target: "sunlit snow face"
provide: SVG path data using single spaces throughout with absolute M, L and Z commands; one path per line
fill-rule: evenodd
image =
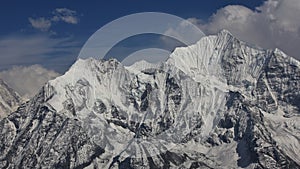
M 190 124 L 179 123 L 175 126 L 171 126 L 174 122 L 173 111 L 177 111 L 182 95 L 175 80 L 168 80 L 165 83 L 163 79 L 157 81 L 157 83 L 161 82 L 160 87 L 169 83 L 166 88 L 170 88 L 168 93 L 173 92 L 169 97 L 170 103 L 168 103 L 166 110 L 152 110 L 158 112 L 162 111 L 164 117 L 156 117 L 150 113 L 146 113 L 156 121 L 145 122 L 145 117 L 141 111 L 146 110 L 137 110 L 125 104 L 123 108 L 117 108 L 112 105 L 102 103 L 106 100 L 90 100 L 89 104 L 91 88 L 90 84 L 84 80 L 77 81 L 75 85 L 67 87 L 67 96 L 73 100 L 76 111 L 85 111 L 84 107 L 89 107 L 94 111 L 85 112 L 91 117 L 84 117 L 83 121 L 85 125 L 85 128 L 95 142 L 100 145 L 109 145 L 113 146 L 116 152 L 119 149 L 127 149 L 121 154 L 125 156 L 129 155 L 138 158 L 144 146 L 147 150 L 152 151 L 151 155 L 158 154 L 173 146 L 173 142 L 184 139 L 182 137 L 189 133 L 189 129 L 193 130 L 199 128 L 198 123 L 202 123 L 202 119 L 193 118 L 195 116 L 199 116 L 199 112 L 193 110 L 190 115 L 185 115 L 187 119 L 194 119 L 196 121 L 187 122 Z M 104 26 L 92 35 L 82 48 L 78 57 L 83 60 L 92 57 L 99 59 L 107 59 L 107 53 L 119 42 L 125 39 L 136 35 L 147 34 L 156 34 L 162 36 L 167 36 L 177 40 L 186 46 L 189 46 L 198 42 L 201 38 L 205 36 L 201 30 L 189 20 L 186 20 L 170 14 L 151 12 L 133 14 L 122 17 L 111 22 Z M 140 61 L 145 60 L 151 63 L 161 62 L 167 60 L 172 51 L 155 48 L 150 48 L 137 51 L 123 58 L 116 58 L 124 65 L 128 66 Z M 144 107 L 148 102 L 146 96 L 136 100 L 135 104 Z M 162 100 L 159 95 L 150 97 L 157 97 L 155 104 L 160 105 L 159 100 Z M 153 134 L 144 136 L 141 132 L 147 132 L 151 129 Z M 146 88 L 141 91 L 142 95 L 147 95 L 151 91 L 145 91 Z M 166 78 L 165 74 L 160 71 L 161 78 Z M 127 116 L 122 116 L 123 110 L 126 110 Z M 126 129 L 122 128 L 122 124 L 128 125 Z M 114 100 L 123 99 L 121 98 L 107 98 Z M 159 93 L 164 93 L 161 91 L 155 91 Z M 147 77 L 138 77 L 142 79 Z M 149 81 L 155 81 L 155 78 Z M 119 86 L 118 84 L 109 84 Z M 152 88 L 158 88 L 153 85 Z M 112 143 L 106 143 L 107 140 Z

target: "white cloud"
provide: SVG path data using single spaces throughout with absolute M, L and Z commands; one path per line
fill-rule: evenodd
M 35 19 L 30 17 L 28 19 L 32 27 L 41 31 L 48 31 L 53 24 L 51 23 L 56 22 L 62 22 L 70 24 L 77 24 L 79 23 L 79 19 L 77 15 L 77 12 L 66 8 L 57 8 L 52 12 L 52 16 L 48 17 L 49 18 L 43 17 L 35 18 Z
M 48 70 L 39 65 L 32 65 L 34 66 L 26 67 L 20 66 L 4 71 L 0 72 L 0 79 L 3 79 L 9 86 L 26 99 L 27 99 L 33 96 L 43 87 L 45 83 L 52 79 L 60 75 L 52 70 Z
M 53 16 L 51 20 L 57 22 L 57 21 L 61 21 L 71 24 L 77 24 L 79 22 L 79 18 L 77 16 L 77 12 L 66 8 L 57 8 L 53 13 L 54 16 Z
M 300 0 L 269 0 L 254 10 L 248 8 L 244 6 L 236 5 L 230 5 L 216 11 L 210 18 L 208 22 L 205 22 L 196 18 L 189 18 L 187 20 L 196 25 L 206 34 L 215 34 L 223 29 L 227 29 L 236 37 L 251 44 L 259 46 L 266 49 L 272 49 L 279 48 L 289 55 L 294 57 L 300 60 L 300 50 L 299 46 L 300 42 L 300 23 L 299 19 L 300 13 Z M 165 32 L 166 35 L 176 35 L 178 36 L 183 34 L 187 37 L 194 35 L 193 31 L 186 31 L 186 24 L 182 24 L 175 28 L 171 28 Z M 163 38 L 162 39 L 168 44 L 175 46 Z M 199 39 L 198 36 L 194 36 L 194 37 Z
M 240 39 L 249 43 L 257 45 L 264 48 L 272 48 L 270 49 L 278 48 L 282 50 L 286 53 L 300 60 L 300 50 L 299 46 L 300 42 L 300 23 L 299 19 L 300 13 L 300 0 L 268 0 L 262 5 L 256 8 L 256 10 L 252 10 L 244 6 L 234 5 L 227 6 L 218 10 L 215 14 L 211 16 L 209 22 L 205 23 L 195 21 L 201 29 L 208 34 L 214 34 L 223 29 L 227 29 L 237 37 Z
M 275 26 L 279 29 L 284 30 L 282 31 L 298 32 L 299 34 L 300 20 L 299 22 L 300 10 L 300 1 L 298 0 L 270 0 L 265 2 L 265 4 L 260 7 L 257 8 L 257 10 L 261 11 L 261 16 L 266 17 L 269 21 L 273 23 L 273 26 Z
M 31 23 L 32 27 L 33 27 L 39 30 L 44 31 L 48 31 L 51 26 L 51 21 L 46 19 L 43 17 L 35 19 L 32 18 L 29 18 L 29 22 Z

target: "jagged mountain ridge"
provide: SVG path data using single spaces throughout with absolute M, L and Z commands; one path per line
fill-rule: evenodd
M 10 113 L 14 111 L 21 102 L 22 98 L 1 79 L 0 80 L 0 119 L 4 118 L 5 117 Z
M 300 162 L 299 155 L 299 132 L 300 126 L 296 123 L 299 119 L 299 83 L 300 75 L 299 62 L 287 56 L 279 50 L 265 50 L 252 48 L 235 38 L 228 31 L 222 31 L 217 35 L 202 38 L 197 44 L 184 48 L 177 48 L 166 62 L 159 65 L 153 65 L 142 62 L 129 67 L 124 67 L 117 60 L 101 61 L 90 59 L 77 61 L 66 74 L 51 81 L 31 100 L 23 105 L 14 113 L 0 122 L 1 128 L 1 146 L 0 167 L 5 168 L 81 168 L 85 167 L 98 168 L 236 168 L 299 168 Z

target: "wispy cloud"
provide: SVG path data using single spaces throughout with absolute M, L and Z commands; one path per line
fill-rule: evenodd
M 52 25 L 50 20 L 46 19 L 43 17 L 35 19 L 34 19 L 30 17 L 29 19 L 28 19 L 33 28 L 43 31 L 48 31 L 50 29 L 51 25 Z
M 49 31 L 51 27 L 53 22 L 61 22 L 71 24 L 78 24 L 79 22 L 79 18 L 76 11 L 65 8 L 58 8 L 53 11 L 51 16 L 49 17 L 41 17 L 35 18 L 29 17 L 28 19 L 32 27 L 39 30 L 44 32 Z
M 76 58 L 80 49 L 80 44 L 72 38 L 52 38 L 51 36 L 43 34 L 37 35 L 12 35 L 5 37 L 0 38 L 0 51 L 1 55 L 0 70 L 2 70 L 10 68 L 14 65 L 26 65 L 41 64 L 45 67 L 60 71 L 64 71 Z

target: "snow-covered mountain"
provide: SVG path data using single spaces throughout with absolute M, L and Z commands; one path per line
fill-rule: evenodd
M 21 102 L 21 100 L 20 96 L 9 87 L 4 81 L 0 79 L 0 119 L 1 119 L 6 116 L 10 113 L 14 111 Z
M 79 60 L 64 75 L 53 80 L 43 87 L 37 95 L 0 122 L 0 168 L 7 168 L 300 168 L 300 63 L 279 50 L 266 50 L 254 48 L 235 38 L 227 31 L 222 31 L 218 35 L 205 37 L 192 46 L 177 48 L 166 62 L 156 65 L 141 61 L 129 67 L 124 67 L 116 60 L 101 61 L 93 59 Z

